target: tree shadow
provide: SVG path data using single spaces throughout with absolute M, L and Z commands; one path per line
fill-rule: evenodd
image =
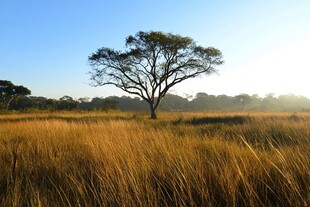
M 248 117 L 242 116 L 229 116 L 227 117 L 210 117 L 194 118 L 188 121 L 188 123 L 194 125 L 211 124 L 226 124 L 230 125 L 237 124 L 242 124 L 246 122 L 247 118 Z

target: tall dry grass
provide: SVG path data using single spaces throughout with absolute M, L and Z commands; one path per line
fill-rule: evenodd
M 112 115 L 108 113 L 84 113 L 22 114 L 0 115 L 0 206 L 310 206 L 310 114 L 268 113 L 225 113 L 221 112 L 207 113 L 161 113 L 161 120 L 149 120 L 145 114 L 113 112 Z

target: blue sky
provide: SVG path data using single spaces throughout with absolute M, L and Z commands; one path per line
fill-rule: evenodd
M 217 95 L 221 94 L 236 95 L 241 93 L 258 94 L 262 96 L 267 93 L 283 94 L 293 93 L 310 97 L 309 65 L 310 43 L 310 0 L 304 0 L 233 0 L 220 0 L 216 1 L 202 0 L 183 1 L 179 0 L 160 0 L 156 1 L 144 0 L 121 1 L 62 0 L 0 0 L 0 79 L 9 80 L 18 85 L 24 85 L 32 91 L 32 95 L 59 98 L 66 94 L 75 98 L 117 95 L 126 95 L 121 90 L 109 86 L 94 88 L 88 85 L 89 79 L 87 72 L 91 69 L 87 61 L 88 56 L 102 46 L 123 50 L 125 38 L 139 31 L 158 31 L 169 32 L 191 37 L 199 44 L 203 46 L 213 46 L 219 48 L 224 54 L 225 64 L 219 68 L 219 74 L 187 81 L 175 87 L 171 92 L 180 95 L 194 95 L 198 92 L 204 92 Z

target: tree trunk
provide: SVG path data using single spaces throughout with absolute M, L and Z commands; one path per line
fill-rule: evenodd
M 16 96 L 14 94 L 7 104 L 7 110 L 9 110 L 10 104 Z
M 153 119 L 157 119 L 156 108 L 153 108 L 155 107 L 151 104 L 150 103 L 151 117 L 149 118 Z

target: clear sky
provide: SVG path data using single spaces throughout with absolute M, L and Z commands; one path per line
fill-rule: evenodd
M 59 98 L 66 94 L 75 98 L 117 95 L 126 95 L 122 91 L 111 86 L 94 88 L 89 85 L 89 76 L 87 72 L 91 69 L 87 61 L 88 56 L 102 46 L 118 49 L 123 49 L 125 38 L 139 31 L 158 31 L 169 32 L 193 38 L 199 45 L 216 47 L 223 52 L 225 64 L 219 68 L 219 74 L 187 81 L 174 88 L 171 92 L 182 96 L 186 94 L 191 95 L 201 92 L 217 95 L 221 94 L 236 95 L 243 93 L 264 95 L 268 93 L 282 94 L 293 93 L 310 97 L 310 0 L 190 0 L 153 0 L 50 0 L 0 0 L 0 79 L 12 81 L 15 85 L 24 85 L 32 91 L 32 95 L 53 98 Z

